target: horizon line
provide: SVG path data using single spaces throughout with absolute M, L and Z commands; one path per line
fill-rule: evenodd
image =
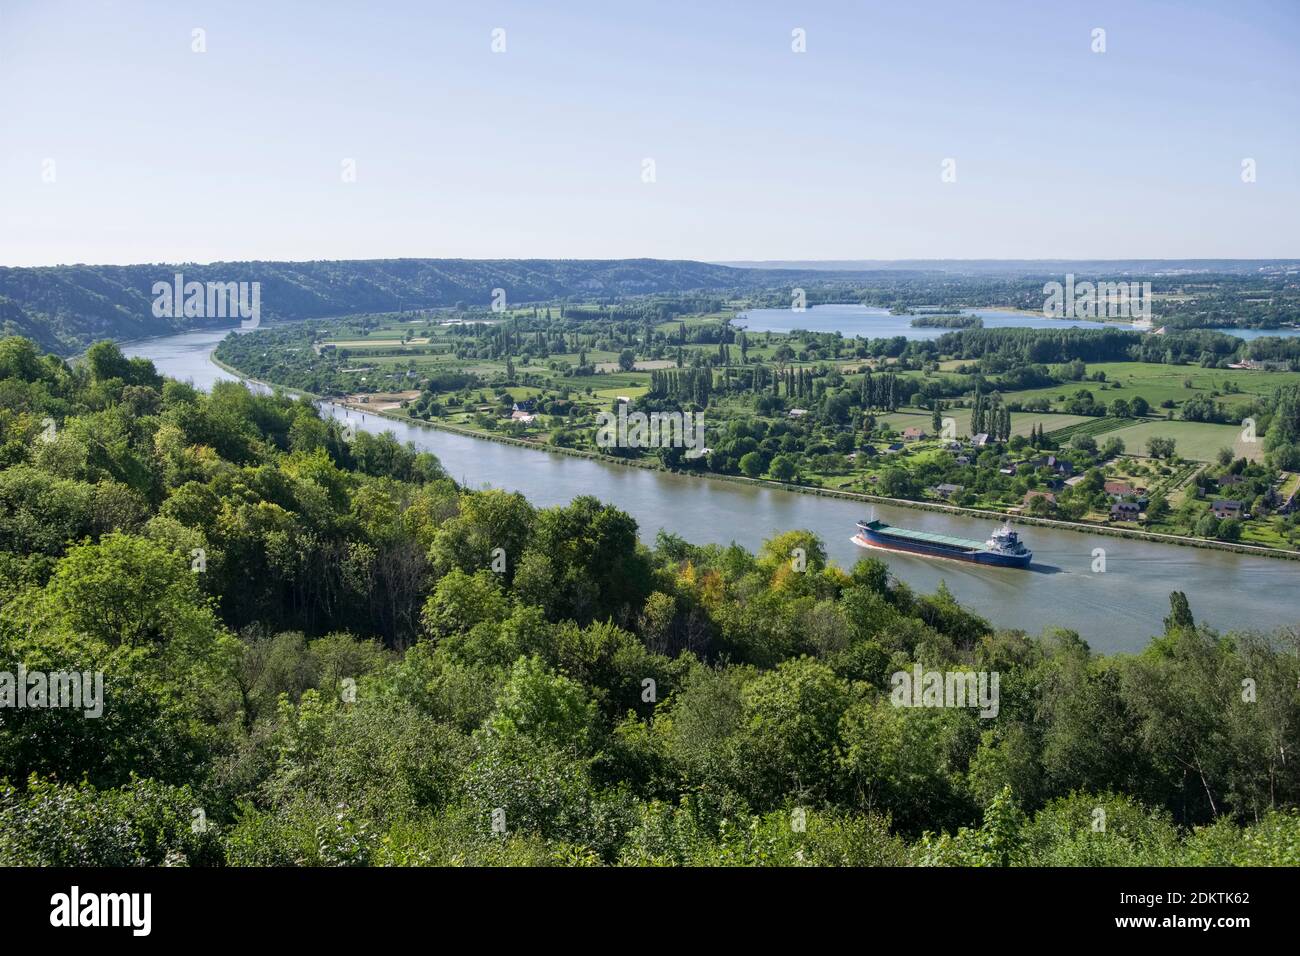
M 804 265 L 829 265 L 845 267 L 850 272 L 855 265 L 932 264 L 1007 264 L 1172 263 L 1239 263 L 1300 264 L 1300 256 L 1240 257 L 1207 256 L 1191 257 L 1134 256 L 1114 257 L 962 257 L 940 258 L 920 257 L 882 258 L 806 258 L 720 259 L 648 256 L 601 257 L 597 256 L 511 256 L 489 257 L 457 256 L 377 256 L 364 258 L 354 257 L 319 258 L 265 258 L 193 260 L 166 260 L 123 262 L 64 261 L 34 265 L 13 265 L 0 262 L 0 269 L 48 269 L 74 267 L 129 268 L 147 266 L 207 266 L 227 264 L 258 263 L 420 262 L 424 261 L 493 263 L 498 262 L 682 262 L 733 268 L 762 267 L 778 269 Z

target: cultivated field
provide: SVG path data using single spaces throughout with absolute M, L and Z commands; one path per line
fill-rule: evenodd
M 1028 436 L 1032 427 L 1042 423 L 1044 431 L 1048 432 L 1074 424 L 1094 420 L 1084 416 L 1029 412 L 1012 412 L 1012 434 Z M 929 434 L 931 430 L 931 413 L 918 411 L 899 411 L 878 417 L 878 421 L 888 424 L 899 432 L 910 426 L 920 426 Z M 965 437 L 970 433 L 970 408 L 965 408 L 945 409 L 942 414 L 955 420 L 958 436 Z
M 1109 403 L 1120 398 L 1128 400 L 1140 395 L 1155 409 L 1165 400 L 1181 403 L 1195 396 L 1206 396 L 1230 406 L 1247 403 L 1258 397 L 1267 398 L 1279 387 L 1300 382 L 1300 373 L 1207 369 L 1196 366 L 1182 366 L 1147 363 L 1096 363 L 1087 366 L 1088 375 L 1105 372 L 1106 382 L 1085 381 L 1065 383 L 1048 387 L 1007 393 L 1006 398 L 1021 401 L 1044 397 L 1055 402 L 1081 389 L 1090 390 L 1099 402 Z M 1191 381 L 1190 389 L 1185 383 Z
M 1105 433 L 1104 438 L 1117 437 L 1124 441 L 1127 452 L 1134 454 L 1146 454 L 1146 441 L 1153 436 L 1173 438 L 1176 442 L 1176 456 L 1198 461 L 1213 461 L 1220 448 L 1229 447 L 1234 450 L 1234 457 L 1261 460 L 1264 454 L 1262 440 L 1247 444 L 1241 440 L 1242 430 L 1239 426 L 1177 421 L 1157 421 L 1145 422 Z

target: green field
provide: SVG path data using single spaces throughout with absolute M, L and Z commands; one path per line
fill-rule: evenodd
M 1116 424 L 1115 419 L 1042 413 L 1014 412 L 1012 416 L 1012 432 L 1016 435 L 1028 435 L 1032 427 L 1042 423 L 1045 432 L 1079 426 L 1065 435 L 1063 441 L 1068 443 L 1069 435 L 1080 432 L 1091 432 L 1101 429 L 1097 436 L 1099 444 L 1110 438 L 1117 437 L 1124 441 L 1126 452 L 1145 456 L 1147 439 L 1154 436 L 1170 437 L 1176 440 L 1176 455 L 1193 461 L 1212 461 L 1221 447 L 1233 447 L 1235 456 L 1259 461 L 1263 456 L 1262 442 L 1246 443 L 1240 440 L 1242 430 L 1239 426 L 1177 421 L 1155 420 L 1142 421 L 1117 428 L 1105 428 Z M 928 434 L 931 430 L 931 415 L 923 412 L 900 411 L 882 416 L 878 420 L 900 431 L 909 426 L 921 426 Z M 970 409 L 950 409 L 942 414 L 956 419 L 958 436 L 969 435 Z
M 636 385 L 599 389 L 593 392 L 594 396 L 598 398 L 615 399 L 619 397 L 626 397 L 633 400 L 641 397 L 649 391 L 648 386 Z
M 1032 412 L 1012 412 L 1012 435 L 1028 435 L 1031 429 L 1040 423 L 1047 432 L 1076 424 L 1096 420 L 1085 416 Z M 879 422 L 886 423 L 898 431 L 910 426 L 920 426 L 930 433 L 932 417 L 930 413 L 918 411 L 899 411 L 878 417 Z M 954 408 L 945 410 L 942 414 L 955 420 L 958 435 L 964 437 L 969 436 L 970 408 Z
M 1083 421 L 1047 432 L 1047 437 L 1060 444 L 1064 444 L 1079 436 L 1097 437 L 1141 422 L 1132 418 L 1117 418 L 1106 416 L 1104 417 L 1090 417 Z
M 1084 381 L 1008 393 L 1004 397 L 1018 402 L 1044 397 L 1055 402 L 1083 388 L 1091 391 L 1097 400 L 1108 404 L 1116 399 L 1131 399 L 1140 395 L 1155 409 L 1165 400 L 1181 403 L 1197 395 L 1210 397 L 1229 406 L 1244 404 L 1258 397 L 1269 397 L 1279 386 L 1300 383 L 1300 373 L 1207 369 L 1196 366 L 1182 366 L 1147 363 L 1096 363 L 1087 366 L 1088 375 L 1105 372 L 1106 382 Z M 1227 387 L 1238 388 L 1239 392 L 1228 393 Z M 1193 384 L 1190 389 L 1186 385 L 1187 380 Z
M 1146 455 L 1146 441 L 1153 436 L 1170 437 L 1176 441 L 1176 456 L 1197 461 L 1212 461 L 1221 447 L 1231 447 L 1234 451 L 1234 456 L 1257 460 L 1263 459 L 1263 441 L 1248 443 L 1241 441 L 1242 430 L 1239 426 L 1190 422 L 1157 420 L 1144 422 L 1106 433 L 1105 438 L 1117 437 L 1124 441 L 1126 450 L 1130 454 Z

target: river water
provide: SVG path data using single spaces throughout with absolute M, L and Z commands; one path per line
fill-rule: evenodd
M 891 313 L 889 309 L 851 304 L 825 304 L 809 307 L 801 313 L 789 308 L 777 309 L 751 309 L 739 314 L 733 323 L 751 332 L 785 333 L 798 329 L 820 332 L 841 332 L 845 337 L 886 338 L 901 336 L 910 340 L 932 340 L 956 329 L 910 325 L 915 315 Z M 1027 327 L 1032 328 L 1105 328 L 1134 329 L 1131 322 L 1050 319 L 1028 313 L 994 309 L 960 309 L 953 312 L 980 317 L 985 328 Z
M 848 568 L 865 552 L 883 558 L 900 579 L 926 593 L 943 581 L 963 604 L 999 626 L 1020 628 L 1034 634 L 1054 625 L 1076 630 L 1099 652 L 1136 651 L 1161 631 L 1170 591 L 1186 591 L 1196 619 L 1221 629 L 1266 629 L 1300 624 L 1300 563 L 1031 526 L 1020 529 L 1036 558 L 1031 570 L 997 569 L 881 551 L 864 552 L 850 541 L 857 520 L 869 515 L 870 504 L 625 467 L 474 438 L 350 411 L 324 402 L 323 411 L 376 432 L 387 431 L 437 455 L 451 475 L 468 486 L 520 490 L 536 506 L 563 504 L 580 494 L 592 494 L 634 515 L 647 542 L 662 528 L 698 544 L 736 542 L 752 551 L 775 534 L 800 527 L 820 534 L 832 559 Z M 206 388 L 231 376 L 209 361 L 213 349 L 226 333 L 206 330 L 125 344 L 126 354 L 151 358 L 163 374 Z M 994 527 L 991 521 L 963 516 L 876 505 L 874 515 L 893 524 L 983 540 Z M 1097 548 L 1104 549 L 1105 571 L 1093 571 Z
M 935 327 L 913 327 L 910 321 L 918 316 L 891 313 L 888 309 L 850 304 L 825 304 L 809 307 L 801 313 L 788 308 L 747 310 L 736 317 L 734 324 L 751 332 L 787 333 L 795 329 L 819 332 L 841 332 L 845 337 L 886 338 L 901 336 L 910 340 L 933 340 L 954 329 Z M 1041 329 L 1070 327 L 1093 329 L 1114 328 L 1130 330 L 1152 327 L 1136 325 L 1130 322 L 1051 319 L 1025 312 L 1015 312 L 1004 309 L 970 308 L 953 311 L 981 318 L 985 328 L 1023 327 Z M 1248 340 L 1268 336 L 1292 337 L 1300 334 L 1297 329 L 1247 329 L 1221 328 L 1212 330 Z

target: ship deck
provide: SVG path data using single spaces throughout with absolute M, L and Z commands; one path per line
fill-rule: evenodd
M 870 530 L 894 537 L 907 539 L 922 542 L 966 549 L 983 550 L 987 543 L 933 532 L 894 527 L 880 522 L 874 522 L 867 525 Z

